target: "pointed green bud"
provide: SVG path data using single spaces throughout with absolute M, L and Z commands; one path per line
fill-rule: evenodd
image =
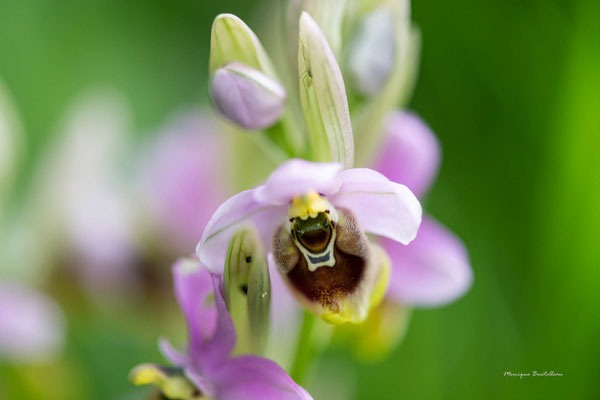
M 253 229 L 247 227 L 241 229 L 232 237 L 227 254 L 224 272 L 224 288 L 226 305 L 236 327 L 237 339 L 235 354 L 251 353 L 260 355 L 264 353 L 268 337 L 270 318 L 270 296 L 271 292 L 270 281 L 267 259 L 261 241 Z
M 214 73 L 217 69 L 231 62 L 236 61 L 240 62 L 260 71 L 275 79 L 276 75 L 272 63 L 259 40 L 254 33 L 241 19 L 234 15 L 230 14 L 222 14 L 217 16 L 212 25 L 209 67 L 210 73 Z
M 158 387 L 164 396 L 169 399 L 179 399 L 188 400 L 195 399 L 198 391 L 194 386 L 185 376 L 182 369 L 176 368 L 164 367 L 154 364 L 140 364 L 131 370 L 129 374 L 129 379 L 131 383 L 138 386 L 141 385 L 153 384 Z
M 217 108 L 222 114 L 235 123 L 246 129 L 253 130 L 265 128 L 275 123 L 280 117 L 282 113 L 286 95 L 285 90 L 277 81 L 257 70 L 239 62 L 232 62 L 216 70 L 211 79 L 211 95 Z
M 351 168 L 354 160 L 354 146 L 348 106 L 343 78 L 338 64 L 326 38 L 317 24 L 309 14 L 303 12 L 300 18 L 299 29 L 299 40 L 298 63 L 300 74 L 299 80 L 301 103 L 310 138 L 312 155 L 316 161 L 332 161 L 341 163 L 346 168 Z

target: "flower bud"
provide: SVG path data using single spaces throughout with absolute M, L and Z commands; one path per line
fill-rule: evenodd
M 352 84 L 362 95 L 374 95 L 383 87 L 392 69 L 394 62 L 396 49 L 394 20 L 392 12 L 388 7 L 380 7 L 367 15 L 359 26 L 357 33 L 350 45 L 348 60 L 348 70 Z
M 211 81 L 210 93 L 217 108 L 228 119 L 246 129 L 253 130 L 262 129 L 270 126 L 276 122 L 282 114 L 286 96 L 285 90 L 279 83 L 262 72 L 239 62 L 232 62 L 216 70 L 213 75 Z
M 265 348 L 269 329 L 270 311 L 270 280 L 266 256 L 260 240 L 254 230 L 247 228 L 242 228 L 232 237 L 225 262 L 224 279 L 224 294 L 228 310 L 235 324 L 238 337 L 235 353 L 245 353 L 263 354 Z

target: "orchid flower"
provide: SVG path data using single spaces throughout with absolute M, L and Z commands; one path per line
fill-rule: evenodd
M 233 322 L 227 310 L 221 290 L 221 277 L 210 274 L 197 259 L 179 259 L 173 267 L 174 283 L 177 299 L 185 317 L 188 330 L 188 347 L 185 353 L 177 352 L 166 339 L 161 341 L 161 348 L 166 358 L 173 363 L 175 367 L 161 367 L 150 364 L 142 364 L 132 370 L 130 377 L 134 384 L 156 383 L 167 398 L 186 399 L 241 400 L 261 399 L 266 400 L 308 400 L 313 398 L 303 388 L 298 385 L 273 361 L 253 355 L 230 357 L 236 343 L 236 334 Z
M 212 273 L 222 274 L 227 246 L 234 232 L 247 222 L 255 226 L 268 251 L 272 251 L 277 267 L 294 293 L 301 302 L 328 321 L 336 323 L 350 321 L 359 322 L 365 319 L 369 308 L 385 293 L 387 272 L 387 258 L 381 250 L 366 239 L 365 231 L 406 244 L 415 238 L 421 217 L 421 207 L 416 198 L 407 187 L 391 181 L 376 171 L 364 168 L 343 170 L 338 163 L 316 163 L 294 158 L 279 166 L 270 176 L 264 185 L 239 193 L 223 203 L 212 216 L 197 247 L 197 255 Z

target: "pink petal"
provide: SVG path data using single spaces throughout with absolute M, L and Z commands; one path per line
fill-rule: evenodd
M 14 363 L 37 363 L 51 361 L 60 354 L 64 343 L 65 335 L 65 319 L 62 311 L 54 301 L 42 293 L 15 283 L 1 282 L 0 287 L 0 361 L 6 361 Z
M 391 181 L 376 171 L 364 167 L 342 171 L 338 176 L 343 182 L 338 194 L 330 200 L 334 206 L 349 208 L 357 218 L 362 228 L 367 232 L 387 237 L 396 241 L 406 244 L 415 238 L 421 219 L 422 210 L 419 202 L 411 191 L 405 186 Z
M 225 201 L 212 216 L 206 227 L 201 240 L 196 249 L 196 253 L 204 265 L 213 273 L 222 274 L 227 250 L 232 235 L 245 224 L 254 224 L 268 251 L 272 236 L 276 228 L 285 221 L 287 213 L 285 207 L 277 206 L 256 201 L 254 194 L 257 188 L 239 193 Z
M 236 336 L 235 327 L 226 307 L 221 290 L 221 278 L 216 275 L 212 275 L 213 291 L 217 314 L 216 323 L 216 328 L 211 338 L 202 343 L 200 358 L 198 361 L 203 371 L 205 371 L 214 365 L 219 364 L 233 351 L 236 343 Z
M 395 301 L 405 304 L 427 306 L 441 305 L 450 302 L 464 294 L 470 286 L 472 281 L 472 273 L 466 249 L 458 237 L 430 217 L 423 218 L 423 220 L 416 239 L 406 247 L 390 240 L 384 240 L 382 244 L 388 252 L 392 262 L 392 271 L 388 293 L 388 297 Z
M 431 185 L 437 173 L 440 159 L 440 148 L 437 138 L 427 125 L 415 113 L 398 111 L 391 114 L 386 121 L 384 130 L 385 142 L 379 157 L 375 165 L 375 169 L 383 174 L 391 180 L 405 185 L 409 188 L 420 198 Z
M 159 349 L 161 353 L 168 361 L 177 366 L 181 367 L 185 365 L 188 361 L 188 357 L 184 354 L 176 350 L 172 344 L 169 339 L 163 337 L 159 339 Z
M 337 176 L 342 167 L 336 163 L 317 163 L 299 159 L 292 159 L 279 166 L 270 176 L 264 186 L 255 189 L 255 198 L 258 202 L 279 205 L 288 205 L 294 196 L 302 195 L 312 190 L 325 195 L 331 195 L 337 192 L 341 183 Z
M 272 361 L 258 356 L 247 355 L 231 359 L 212 372 L 210 378 L 216 388 L 216 398 L 223 400 L 309 400 L 313 398 L 305 390 L 294 382 L 281 367 Z
M 225 116 L 245 129 L 253 130 L 267 128 L 276 122 L 282 114 L 286 96 L 285 89 L 275 80 L 264 74 L 260 71 L 238 62 L 232 62 L 223 67 L 216 70 L 212 77 L 210 90 L 212 98 L 218 110 Z
M 201 352 L 203 343 L 214 334 L 217 316 L 214 304 L 209 304 L 206 300 L 213 290 L 213 285 L 210 274 L 207 269 L 203 268 L 198 260 L 189 258 L 184 258 L 177 261 L 173 267 L 174 283 L 176 296 L 185 318 L 188 330 L 188 352 L 191 358 L 197 358 Z M 172 361 L 176 361 L 175 357 Z M 170 356 L 175 355 L 171 353 Z

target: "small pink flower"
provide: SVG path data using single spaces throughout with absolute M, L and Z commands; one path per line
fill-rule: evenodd
M 188 345 L 185 353 L 177 352 L 166 339 L 159 343 L 164 354 L 176 367 L 181 368 L 183 374 L 196 389 L 189 397 L 184 395 L 186 386 L 180 381 L 178 385 L 179 393 L 175 398 L 202 398 L 206 397 L 217 400 L 249 400 L 253 399 L 274 400 L 312 400 L 310 394 L 292 380 L 283 369 L 271 360 L 253 355 L 230 357 L 236 343 L 236 334 L 233 322 L 227 310 L 221 291 L 221 278 L 211 274 L 195 259 L 180 259 L 173 267 L 174 282 L 177 299 L 185 317 L 188 330 Z M 145 364 L 131 371 L 134 378 L 143 376 Z M 174 390 L 175 384 L 165 385 L 164 390 Z

